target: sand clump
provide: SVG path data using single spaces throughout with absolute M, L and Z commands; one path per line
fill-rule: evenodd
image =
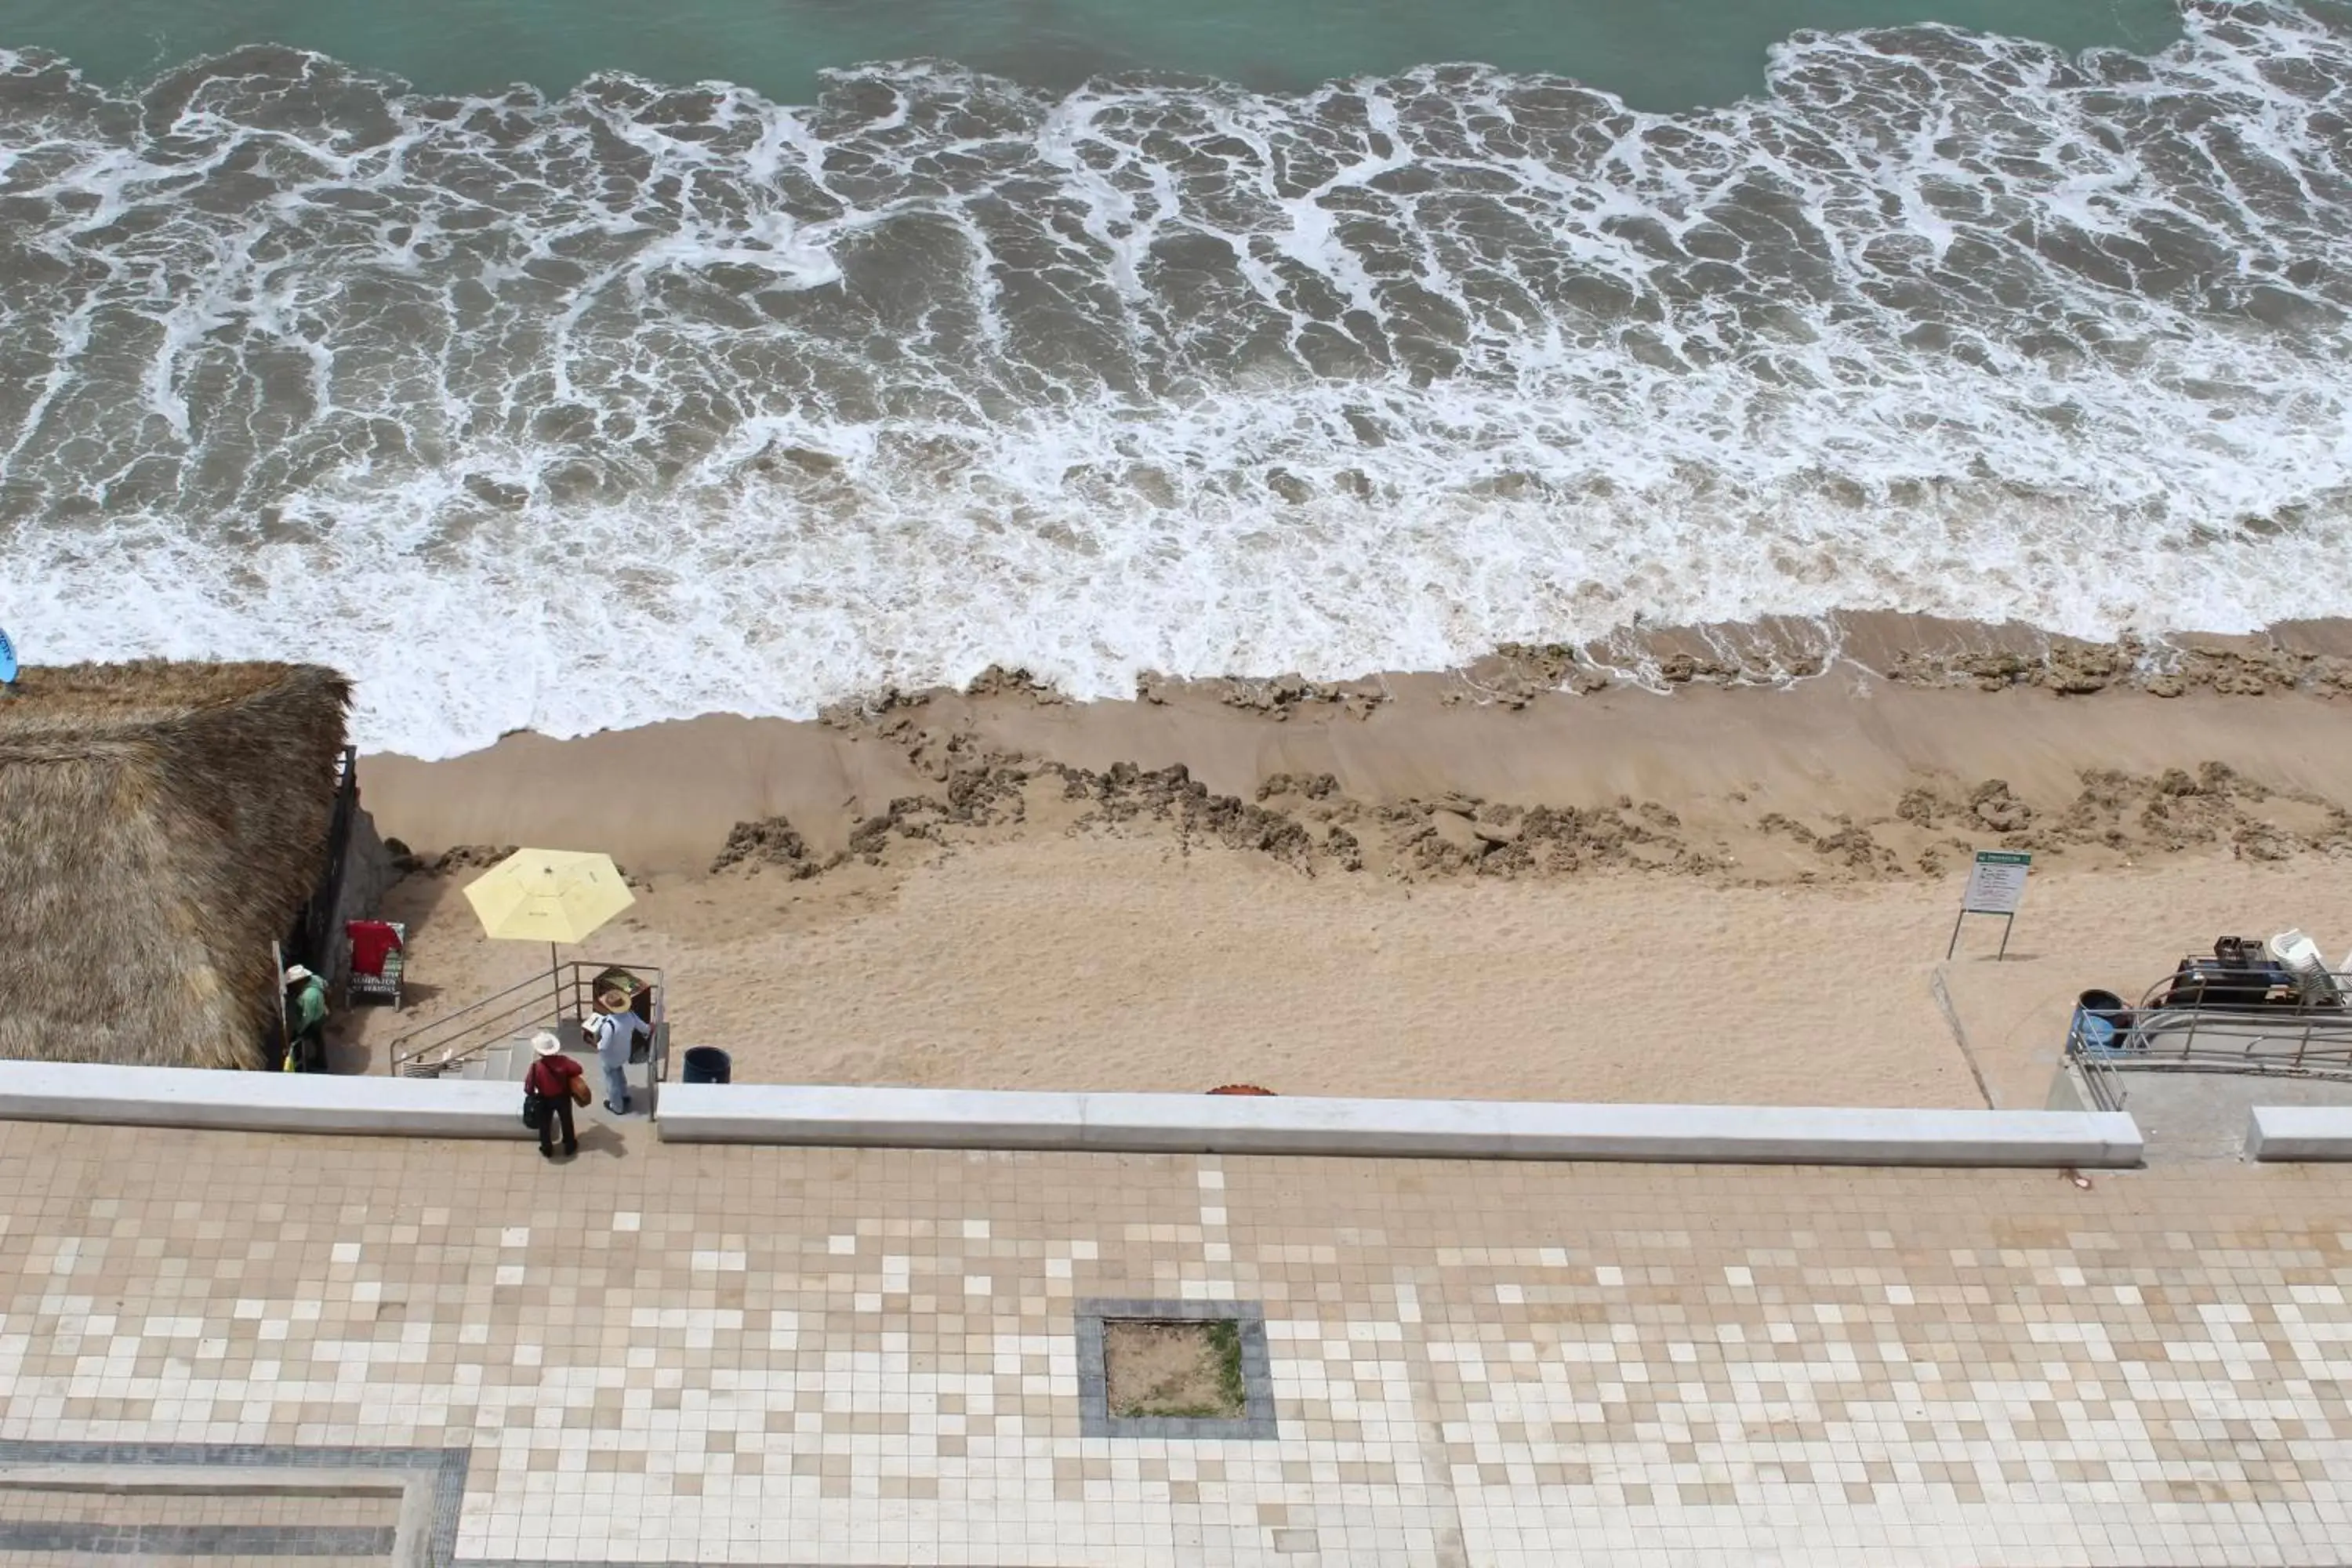
M 1665 628 L 1633 627 L 1586 643 L 1507 643 L 1461 668 L 1462 686 L 1448 700 L 1492 701 L 1515 710 L 1555 692 L 1584 696 L 1623 685 L 1661 691 L 1693 686 L 1775 687 L 1819 677 L 1843 662 L 1904 687 L 1971 687 L 1986 692 L 2031 688 L 2068 698 L 2124 689 L 2170 700 L 2197 691 L 2229 697 L 2263 697 L 2294 692 L 2329 698 L 2352 694 L 2352 658 L 2315 647 L 2295 646 L 2275 636 L 2131 635 L 2102 642 L 1907 616 L 1832 616 L 1817 621 L 1783 618 L 1738 626 Z
M 1063 798 L 1088 808 L 1071 825 L 1075 832 L 1102 825 L 1157 824 L 1172 832 L 1184 853 L 1199 841 L 1213 840 L 1233 849 L 1256 853 L 1311 873 L 1320 858 L 1354 859 L 1356 846 L 1344 835 L 1335 843 L 1328 831 L 1318 833 L 1297 815 L 1210 791 L 1181 764 L 1149 771 L 1123 762 L 1099 773 L 1051 763 L 1063 784 Z
M 845 847 L 819 856 L 800 829 L 782 816 L 736 823 L 710 871 L 777 868 L 792 879 L 810 878 L 854 862 L 871 867 L 909 863 L 902 851 L 995 842 L 1027 826 L 1066 833 L 1164 836 L 1181 855 L 1207 845 L 1265 858 L 1304 875 L 1363 875 L 1411 883 L 1470 879 L 1552 879 L 1620 871 L 1691 876 L 1723 884 L 1809 883 L 1940 877 L 1979 847 L 2000 847 L 2103 865 L 2220 847 L 2234 857 L 2271 862 L 2305 853 L 2352 854 L 2352 812 L 2309 791 L 2262 784 L 2217 761 L 2142 775 L 2107 767 L 2079 770 L 2072 795 L 2032 796 L 2006 779 L 1917 773 L 1875 808 L 1801 812 L 1753 800 L 1742 789 L 1675 806 L 1626 794 L 1603 801 L 1519 803 L 1458 791 L 1382 801 L 1350 794 L 1333 772 L 1269 773 L 1249 797 L 1212 789 L 1181 763 L 1150 769 L 1128 761 L 1096 769 L 994 748 L 933 711 L 928 699 L 896 694 L 859 713 L 829 718 L 895 750 L 938 790 L 896 797 L 850 827 Z
M 1321 707 L 1357 720 L 1366 719 L 1391 698 L 1385 682 L 1376 677 L 1334 682 L 1314 681 L 1295 674 L 1259 679 L 1230 677 L 1189 681 L 1149 673 L 1137 678 L 1137 700 L 1149 705 L 1165 705 L 1193 693 L 1205 693 L 1223 706 L 1282 722 Z
M 967 764 L 949 769 L 941 794 L 900 796 L 852 828 L 847 847 L 824 858 L 812 855 L 803 836 L 782 816 L 736 824 L 710 871 L 781 867 L 794 879 L 813 876 L 857 861 L 878 867 L 897 846 L 919 843 L 947 849 L 1029 820 L 1034 790 L 1076 809 L 1062 813 L 1067 829 L 1080 832 L 1099 826 L 1165 826 L 1182 850 L 1210 840 L 1235 849 L 1255 851 L 1311 872 L 1318 847 L 1346 858 L 1347 843 L 1311 836 L 1299 822 L 1284 814 L 1206 790 L 1181 765 L 1149 771 L 1124 763 L 1098 772 L 1014 756 L 967 753 Z M 916 742 L 919 755 L 929 744 Z
M 804 839 L 782 816 L 736 824 L 709 868 L 714 875 L 740 867 L 762 869 L 778 867 L 795 879 L 814 876 L 826 868 L 827 863 L 811 856 Z
M 1429 801 L 1409 801 L 1383 807 L 1376 815 L 1389 830 L 1386 842 L 1391 873 L 1409 879 L 1465 876 L 1495 877 L 1561 877 L 1604 869 L 1671 870 L 1705 873 L 1724 870 L 1729 863 L 1683 837 L 1681 817 L 1654 801 L 1636 803 L 1629 796 L 1595 807 L 1539 805 L 1527 807 L 1457 795 Z
M 2109 645 L 2055 639 L 2040 652 L 2002 650 L 1948 655 L 1906 650 L 1885 672 L 1894 681 L 1920 686 L 1973 685 L 1987 691 L 2034 686 L 2063 696 L 2081 696 L 2117 688 L 2137 689 L 2159 698 L 2177 698 L 2198 689 L 2226 696 L 2259 697 L 2292 691 L 2330 696 L 2352 693 L 2352 659 L 2278 646 L 2233 646 L 2220 639 L 2189 639 L 2172 644 L 2129 637 Z
M 1068 700 L 1047 682 L 1041 681 L 1024 668 L 1010 668 L 992 664 L 966 685 L 964 695 L 973 698 L 1017 696 L 1043 705 L 1057 705 Z
M 486 871 L 519 852 L 520 845 L 457 844 L 429 858 L 416 854 L 402 840 L 396 837 L 386 840 L 385 846 L 395 877 L 419 876 L 443 878 Z M 614 868 L 626 887 L 641 891 L 651 886 L 650 879 L 615 860 Z
M 2040 809 L 2014 795 L 2004 780 L 1988 780 L 1965 792 L 1927 785 L 1906 791 L 1897 807 L 1899 816 L 1925 829 L 1950 824 L 1977 835 L 1996 834 L 2004 847 L 2054 854 L 2091 846 L 2140 858 L 2224 846 L 2234 858 L 2273 862 L 2313 851 L 2337 859 L 2352 854 L 2352 811 L 2311 792 L 2273 787 L 2242 776 L 2225 763 L 2209 760 L 2194 772 L 2174 767 L 2150 777 L 2106 768 L 2083 771 L 2079 794 L 2062 807 Z
M 1589 695 L 1622 684 L 1665 689 L 1696 684 L 1723 686 L 1775 686 L 1819 676 L 1828 668 L 1829 657 L 1822 651 L 1777 647 L 1741 653 L 1675 649 L 1642 654 L 1620 664 L 1610 651 L 1594 645 L 1505 643 L 1463 671 L 1467 691 L 1450 694 L 1453 701 L 1475 695 L 1516 710 L 1553 691 Z
M 452 846 L 429 860 L 413 854 L 402 841 L 394 839 L 387 842 L 387 849 L 393 853 L 395 871 L 439 876 L 447 876 L 472 870 L 487 870 L 518 852 L 520 846 L 465 844 Z

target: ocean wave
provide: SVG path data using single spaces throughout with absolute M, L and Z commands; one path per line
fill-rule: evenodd
M 524 726 L 561 734 L 708 710 L 797 715 L 859 689 L 963 679 L 989 662 L 1022 663 L 1079 695 L 1126 694 L 1137 675 L 1439 668 L 1507 639 L 1591 637 L 1618 626 L 1890 607 L 2105 637 L 2130 626 L 2231 629 L 2352 610 L 2352 36 L 2326 12 L 2203 3 L 2162 55 L 2087 54 L 1933 27 L 1792 37 L 1772 55 L 1768 96 L 1717 110 L 1647 115 L 1567 80 L 1442 66 L 1280 98 L 1200 81 L 1120 78 L 1051 94 L 928 61 L 834 73 L 814 106 L 605 76 L 562 98 L 422 96 L 310 54 L 258 48 L 187 66 L 135 92 L 103 90 L 51 57 L 0 51 L 0 606 L 31 659 L 162 653 L 321 657 L 359 676 L 363 742 L 436 756 Z

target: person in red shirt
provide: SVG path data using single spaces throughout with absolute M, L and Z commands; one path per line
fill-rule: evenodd
M 573 1120 L 574 1097 L 572 1084 L 583 1077 L 583 1069 L 579 1062 L 562 1053 L 560 1043 L 552 1033 L 541 1032 L 533 1037 L 535 1058 L 522 1081 L 526 1094 L 539 1096 L 546 1104 L 538 1128 L 541 1157 L 554 1159 L 553 1135 L 560 1119 L 562 1136 L 562 1152 L 567 1156 L 576 1155 L 578 1146 Z
M 351 949 L 350 965 L 352 973 L 372 977 L 383 975 L 384 961 L 390 954 L 403 949 L 399 932 L 388 922 L 372 920 L 347 921 L 346 931 Z

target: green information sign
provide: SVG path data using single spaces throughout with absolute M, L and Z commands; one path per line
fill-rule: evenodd
M 1948 961 L 1954 953 L 1962 923 L 1969 914 L 2000 915 L 2006 921 L 1998 958 L 2005 958 L 2006 947 L 2018 907 L 2021 901 L 2032 858 L 2027 852 L 1978 851 L 1948 950 Z

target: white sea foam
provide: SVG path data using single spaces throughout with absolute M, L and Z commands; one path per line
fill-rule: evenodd
M 815 107 L 602 78 L 561 100 L 405 96 L 311 56 L 257 50 L 183 69 L 135 99 L 95 90 L 55 61 L 0 52 L 0 614 L 32 660 L 154 654 L 323 657 L 358 674 L 364 743 L 443 755 L 524 726 L 561 734 L 707 710 L 792 714 L 882 682 L 961 681 L 992 661 L 1023 663 L 1080 695 L 1125 694 L 1141 669 L 1195 674 L 1440 667 L 1509 638 L 1590 637 L 1620 626 L 1884 607 L 2032 622 L 2080 636 L 2352 613 L 2352 40 L 2292 10 L 2210 5 L 2160 58 L 2087 57 L 1935 29 L 1793 39 L 1775 54 L 1769 98 L 1704 113 L 1645 116 L 1567 82 L 1444 67 L 1289 99 L 1138 79 L 1049 97 L 934 65 L 840 74 Z

